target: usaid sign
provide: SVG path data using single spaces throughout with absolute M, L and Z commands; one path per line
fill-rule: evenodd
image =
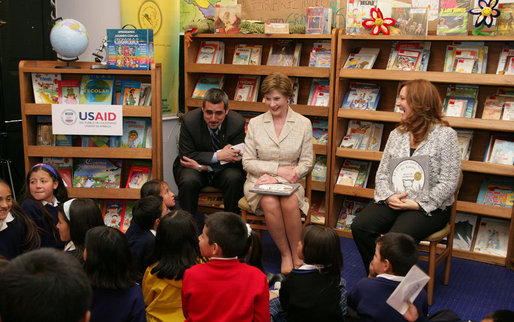
M 115 136 L 121 136 L 123 131 L 123 118 L 121 105 L 111 105 L 67 104 L 52 104 L 52 128 L 53 134 L 70 135 L 92 135 Z

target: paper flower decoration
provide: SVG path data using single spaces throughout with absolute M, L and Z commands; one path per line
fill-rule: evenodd
M 362 25 L 366 28 L 372 28 L 372 35 L 377 35 L 381 33 L 389 36 L 390 32 L 388 27 L 396 23 L 396 20 L 392 18 L 384 18 L 382 13 L 379 8 L 371 8 L 370 14 L 372 19 L 368 19 L 362 22 Z
M 500 15 L 500 11 L 495 8 L 498 3 L 498 0 L 489 0 L 489 2 L 485 0 L 481 0 L 478 2 L 479 8 L 474 8 L 468 11 L 469 13 L 475 15 L 479 15 L 475 23 L 475 27 L 479 27 L 483 24 L 488 27 L 492 27 L 493 19 Z

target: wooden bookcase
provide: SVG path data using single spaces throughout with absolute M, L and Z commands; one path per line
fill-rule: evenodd
M 185 45 L 184 64 L 185 111 L 189 111 L 202 106 L 202 100 L 192 98 L 192 94 L 200 75 L 205 73 L 224 74 L 225 80 L 223 89 L 229 96 L 229 108 L 236 111 L 266 112 L 267 108 L 262 101 L 262 94 L 259 93 L 257 102 L 242 102 L 233 100 L 239 75 L 261 75 L 263 79 L 272 72 L 281 72 L 288 76 L 299 77 L 299 87 L 298 104 L 291 105 L 292 109 L 305 116 L 310 117 L 326 118 L 328 122 L 328 145 L 314 144 L 314 154 L 327 156 L 327 179 L 330 171 L 332 127 L 333 95 L 331 95 L 328 107 L 313 106 L 307 105 L 311 85 L 314 78 L 326 78 L 330 79 L 331 94 L 335 91 L 334 85 L 337 36 L 338 30 L 334 29 L 332 34 L 322 35 L 291 34 L 279 35 L 247 34 L 199 34 L 192 37 L 192 42 L 190 46 Z M 291 67 L 271 66 L 266 65 L 270 49 L 274 41 L 288 39 L 302 43 L 300 66 Z M 195 64 L 200 44 L 204 40 L 216 40 L 223 41 L 225 45 L 224 64 Z M 263 46 L 261 64 L 257 66 L 239 65 L 232 65 L 234 51 L 236 44 L 255 44 Z M 314 43 L 321 41 L 331 41 L 332 59 L 330 68 L 309 67 L 309 57 Z M 324 199 L 325 203 L 325 209 L 328 209 L 329 201 L 329 179 L 324 182 L 312 180 L 312 186 L 313 198 Z
M 421 78 L 433 82 L 444 100 L 448 84 L 479 84 L 479 93 L 476 118 L 445 117 L 454 129 L 470 129 L 474 131 L 470 160 L 461 162 L 464 176 L 457 203 L 457 211 L 510 220 L 510 237 L 507 258 L 454 249 L 454 256 L 507 266 L 513 265 L 514 224 L 513 208 L 487 205 L 475 203 L 483 179 L 487 177 L 504 178 L 514 181 L 514 166 L 488 163 L 483 162 L 490 133 L 514 133 L 514 122 L 510 121 L 481 119 L 484 103 L 487 96 L 495 94 L 498 87 L 514 87 L 514 76 L 496 75 L 498 56 L 505 41 L 513 40 L 507 37 L 471 36 L 360 36 L 347 35 L 340 31 L 338 39 L 335 86 L 335 92 L 333 118 L 330 184 L 330 206 L 329 226 L 335 227 L 344 197 L 351 196 L 372 199 L 374 192 L 374 178 L 390 131 L 394 129 L 400 119 L 400 114 L 393 112 L 398 86 L 401 82 Z M 453 41 L 483 41 L 489 48 L 487 63 L 487 70 L 485 74 L 442 73 L 446 48 Z M 431 41 L 431 53 L 427 71 L 408 71 L 385 70 L 393 41 Z M 370 151 L 339 148 L 340 141 L 345 136 L 349 119 L 354 119 L 380 122 L 384 124 L 384 129 L 380 151 Z M 340 109 L 350 81 L 370 82 L 378 84 L 381 89 L 381 96 L 376 111 L 368 111 L 345 109 Z M 373 162 L 367 187 L 363 188 L 335 185 L 343 158 L 369 160 Z M 372 70 L 342 69 L 351 50 L 357 47 L 380 47 L 380 52 Z M 351 237 L 351 232 L 336 230 L 340 236 Z
M 64 66 L 66 63 L 55 61 L 21 61 L 19 65 L 20 91 L 22 122 L 22 128 L 25 168 L 27 173 L 34 164 L 42 161 L 43 157 L 96 158 L 112 158 L 128 160 L 150 160 L 152 164 L 151 179 L 163 179 L 162 145 L 161 70 L 161 64 L 153 64 L 151 70 L 109 70 L 105 69 L 95 70 L 89 68 L 95 63 L 83 62 L 76 62 L 71 65 L 80 67 L 76 69 L 55 68 L 55 66 Z M 41 115 L 51 115 L 51 104 L 35 104 L 32 86 L 31 73 L 60 73 L 63 80 L 80 80 L 83 74 L 96 74 L 115 75 L 116 78 L 138 80 L 147 83 L 151 83 L 152 89 L 152 106 L 123 106 L 123 117 L 129 117 L 150 118 L 152 125 L 152 148 L 117 148 L 40 146 L 36 145 L 36 116 Z M 140 189 L 115 188 L 68 188 L 69 197 L 104 199 L 140 199 Z M 126 172 L 131 169 L 122 169 L 122 175 Z M 122 177 L 122 187 L 125 182 Z

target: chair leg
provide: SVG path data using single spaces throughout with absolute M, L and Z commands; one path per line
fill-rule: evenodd
M 436 256 L 437 250 L 437 243 L 433 242 L 430 242 L 429 250 L 428 273 L 428 274 L 430 278 L 428 282 L 427 289 L 428 305 L 431 306 L 433 301 L 433 297 L 435 280 Z
M 447 256 L 445 260 L 444 276 L 444 280 L 443 281 L 444 285 L 448 285 L 449 284 L 450 274 L 451 265 L 452 255 L 452 248 L 450 248 Z M 449 247 L 453 247 L 451 246 L 446 246 Z

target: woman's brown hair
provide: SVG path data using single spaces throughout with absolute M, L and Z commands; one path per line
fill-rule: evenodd
M 411 132 L 416 143 L 422 142 L 428 135 L 434 124 L 440 124 L 444 126 L 449 126 L 448 122 L 442 119 L 442 102 L 438 90 L 431 82 L 421 79 L 416 79 L 400 84 L 398 91 L 398 94 L 403 87 L 407 86 L 407 95 L 406 100 L 412 110 L 412 112 L 406 120 L 400 122 L 398 128 L 402 133 Z
M 279 72 L 273 72 L 264 79 L 261 86 L 261 91 L 264 96 L 274 90 L 276 90 L 286 97 L 290 97 L 292 95 L 293 89 L 292 83 L 290 79 L 285 75 Z

